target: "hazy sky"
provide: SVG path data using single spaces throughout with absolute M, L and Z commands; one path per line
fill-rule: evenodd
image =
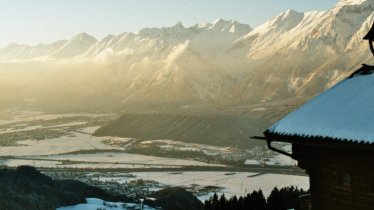
M 186 28 L 196 23 L 211 22 L 220 17 L 226 19 L 235 19 L 241 22 L 246 23 L 253 27 L 257 26 L 274 16 L 289 9 L 294 9 L 298 11 L 323 10 L 331 8 L 339 0 L 0 0 L 0 47 L 12 42 L 29 44 L 48 43 L 61 39 L 68 39 L 80 32 L 86 32 L 100 39 L 109 34 L 118 34 L 124 32 L 134 32 L 145 27 L 152 27 L 171 26 L 180 20 Z

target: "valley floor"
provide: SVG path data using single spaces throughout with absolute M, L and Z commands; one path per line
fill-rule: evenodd
M 258 147 L 254 148 L 242 149 L 183 142 L 170 140 L 145 140 L 107 136 L 99 137 L 91 135 L 95 130 L 117 116 L 110 114 L 105 115 L 83 114 L 63 114 L 55 115 L 31 112 L 0 113 L 3 119 L 0 123 L 0 164 L 12 167 L 22 165 L 32 165 L 56 179 L 74 179 L 115 192 L 126 192 L 130 196 L 146 195 L 154 191 L 170 186 L 182 186 L 188 189 L 202 200 L 208 199 L 213 192 L 222 193 L 228 196 L 235 195 L 245 195 L 249 192 L 260 189 L 264 191 L 266 197 L 275 186 L 281 187 L 293 185 L 305 189 L 309 189 L 309 179 L 301 170 L 294 166 L 294 161 L 281 159 L 277 154 L 272 153 L 265 148 Z M 286 149 L 291 149 L 286 145 L 278 145 Z

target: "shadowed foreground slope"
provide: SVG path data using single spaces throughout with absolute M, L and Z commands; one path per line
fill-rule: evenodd
M 239 116 L 215 115 L 201 115 L 159 114 L 126 114 L 95 131 L 95 135 L 100 136 L 115 136 L 136 138 L 144 140 L 148 140 L 167 139 L 195 143 L 224 146 L 249 146 L 250 142 L 248 138 L 254 131 L 254 122 L 248 118 Z
M 43 210 L 55 209 L 62 206 L 67 206 L 85 202 L 85 198 L 90 197 L 97 197 L 109 201 L 117 201 L 122 200 L 123 202 L 125 197 L 113 196 L 98 188 L 90 186 L 78 181 L 66 180 L 53 180 L 49 177 L 41 173 L 31 166 L 20 166 L 16 169 L 2 168 L 0 170 L 0 209 L 25 210 L 23 209 L 36 210 L 45 209 Z

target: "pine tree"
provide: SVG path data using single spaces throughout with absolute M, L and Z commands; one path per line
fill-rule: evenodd
M 210 198 L 208 201 L 207 199 L 204 203 L 204 210 L 214 210 L 213 205 L 211 202 L 212 201 Z
M 235 194 L 233 197 L 232 196 L 228 202 L 228 205 L 227 205 L 229 209 L 239 209 L 239 203 L 237 198 Z
M 219 200 L 219 208 L 217 209 L 222 210 L 226 210 L 227 208 L 227 201 L 225 195 L 226 194 L 222 194 Z
M 280 192 L 276 186 L 272 191 L 268 198 L 267 199 L 267 210 L 275 210 L 284 209 L 281 206 L 282 201 L 281 200 L 280 196 Z
M 214 210 L 218 209 L 219 207 L 218 196 L 215 192 L 214 194 L 211 198 L 211 203 Z
M 240 196 L 239 199 L 235 196 L 233 196 L 229 199 L 227 199 L 223 193 L 220 197 L 215 193 L 207 202 L 206 200 L 204 210 L 281 210 L 293 208 L 295 207 L 295 201 L 300 195 L 305 194 L 305 191 L 296 187 L 292 186 L 279 189 L 276 187 L 274 188 L 268 198 L 266 200 L 261 189 L 248 194 L 244 197 Z

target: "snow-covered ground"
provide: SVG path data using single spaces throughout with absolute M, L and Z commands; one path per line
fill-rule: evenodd
M 200 151 L 209 156 L 229 157 L 235 155 L 246 158 L 247 153 L 242 153 L 232 148 L 180 142 L 171 140 L 153 140 L 143 141 L 130 138 L 110 137 L 98 137 L 91 135 L 100 127 L 92 122 L 95 116 L 78 117 L 82 115 L 51 115 L 28 113 L 13 118 L 9 118 L 0 122 L 0 136 L 18 132 L 26 137 L 21 140 L 14 140 L 15 145 L 0 147 L 0 155 L 5 156 L 13 156 L 13 158 L 4 158 L 0 160 L 1 164 L 10 166 L 31 165 L 43 168 L 88 168 L 92 169 L 115 168 L 179 168 L 183 166 L 224 166 L 217 164 L 209 164 L 201 161 L 173 158 L 157 157 L 144 154 L 131 154 L 129 148 L 136 147 L 153 147 L 166 151 Z M 104 183 L 103 187 L 111 184 L 125 186 L 131 186 L 139 180 L 149 180 L 151 185 L 144 186 L 146 191 L 155 191 L 170 186 L 183 186 L 193 191 L 201 201 L 208 199 L 215 191 L 219 194 L 223 193 L 228 197 L 233 195 L 242 196 L 254 190 L 262 189 L 266 197 L 276 185 L 279 188 L 292 185 L 305 189 L 309 188 L 309 177 L 301 176 L 270 174 L 259 174 L 247 172 L 212 171 L 190 172 L 192 171 L 164 172 L 110 173 L 102 173 L 95 181 Z M 249 156 L 246 164 L 262 164 L 266 158 L 266 164 L 287 165 L 294 165 L 288 159 L 284 160 L 282 156 L 270 155 L 267 150 L 258 148 L 248 152 Z M 98 199 L 88 199 L 86 204 L 80 204 L 75 206 L 58 208 L 62 210 L 81 209 L 94 209 L 101 208 L 112 209 L 107 206 L 103 206 L 103 201 Z M 42 134 L 57 130 L 63 132 L 38 140 L 32 138 L 35 133 L 26 133 L 41 129 Z M 287 151 L 291 150 L 290 145 L 277 145 Z M 118 208 L 124 204 L 115 202 Z M 129 207 L 133 204 L 126 204 Z
M 80 116 L 89 117 L 110 116 L 114 114 L 81 114 L 83 113 L 77 114 L 47 114 L 42 112 L 24 111 L 10 111 L 8 112 L 4 112 L 0 113 L 1 114 L 5 116 L 7 116 L 0 120 L 0 125 L 13 123 L 20 122 L 27 122 L 39 120 L 52 120 L 61 118 L 66 117 L 78 117 Z
M 4 164 L 9 166 L 30 165 L 41 167 L 56 167 L 89 168 L 151 168 L 189 166 L 211 166 L 212 164 L 197 161 L 180 159 L 156 157 L 151 156 L 125 153 L 126 149 L 135 141 L 131 138 L 111 137 L 98 137 L 91 135 L 99 126 L 85 126 L 88 122 L 80 121 L 83 119 L 90 120 L 86 117 L 94 118 L 102 115 L 89 115 L 85 114 L 81 115 L 75 114 L 49 115 L 40 113 L 26 112 L 13 116 L 5 121 L 1 121 L 0 134 L 5 134 L 44 129 L 41 132 L 45 133 L 54 132 L 54 130 L 47 130 L 51 128 L 56 129 L 65 129 L 63 135 L 55 138 L 47 138 L 40 140 L 33 139 L 33 134 L 26 134 L 26 140 L 15 141 L 16 146 L 0 146 L 0 154 L 3 156 L 14 156 L 23 159 L 7 159 L 0 161 Z M 204 148 L 210 151 L 218 151 L 222 149 L 206 145 Z M 160 141 L 166 144 L 177 145 L 172 141 Z M 185 147 L 196 148 L 196 145 L 183 145 L 180 147 Z M 83 117 L 87 118 L 70 118 L 68 117 Z M 148 141 L 143 144 L 153 143 Z M 88 150 L 91 154 L 85 154 Z M 114 152 L 102 152 L 104 151 L 116 151 Z M 56 120 L 51 123 L 49 120 Z M 179 146 L 183 142 L 178 142 Z
M 68 135 L 56 138 L 47 139 L 41 140 L 30 140 L 18 141 L 19 146 L 4 146 L 0 147 L 0 154 L 3 156 L 22 156 L 45 155 L 67 153 L 82 150 L 102 150 L 117 149 L 102 142 L 106 138 L 96 137 L 82 133 L 73 132 Z
M 216 146 L 208 145 L 193 143 L 187 143 L 179 141 L 169 140 L 149 140 L 145 141 L 142 141 L 141 144 L 144 145 L 152 144 L 156 144 L 161 148 L 167 150 L 188 151 L 201 151 L 208 155 L 214 155 L 228 153 L 233 148 L 227 147 L 220 147 Z
M 261 165 L 282 166 L 293 166 L 297 165 L 297 161 L 287 156 L 279 154 L 269 150 L 266 147 L 266 152 L 260 151 L 264 149 L 262 148 L 256 148 L 252 149 L 252 158 L 250 159 L 245 160 L 244 164 L 247 165 Z M 278 143 L 275 143 L 276 147 L 280 149 L 289 153 L 292 153 L 292 145 L 288 143 L 281 143 L 277 142 Z
M 188 172 L 178 173 L 156 172 L 148 172 L 130 173 L 136 176 L 135 178 L 129 178 L 129 180 L 134 179 L 154 180 L 162 184 L 174 186 L 189 186 L 194 184 L 202 186 L 215 186 L 222 187 L 222 190 L 218 191 L 219 195 L 223 193 L 228 197 L 233 196 L 231 195 L 243 196 L 255 190 L 261 189 L 266 197 L 269 195 L 271 191 L 275 187 L 281 188 L 293 185 L 306 190 L 309 189 L 309 178 L 306 176 L 301 176 L 277 174 L 259 174 L 247 172 L 239 172 L 235 173 L 229 172 L 224 172 L 208 171 L 206 172 Z M 199 199 L 209 198 L 209 196 L 204 195 Z M 127 179 L 122 181 L 128 181 Z
M 142 209 L 140 204 L 131 203 L 113 202 L 109 202 L 96 198 L 86 198 L 86 203 L 73 206 L 63 207 L 57 208 L 57 210 L 89 210 L 108 209 L 106 210 L 115 209 L 119 209 L 123 210 L 132 209 L 154 210 L 156 209 L 150 207 L 144 204 Z
M 89 183 L 96 183 L 106 189 L 110 189 L 110 185 L 122 192 L 131 195 L 135 193 L 139 193 L 146 196 L 153 192 L 160 190 L 167 187 L 178 186 L 186 189 L 203 201 L 210 198 L 215 192 L 220 195 L 223 194 L 228 198 L 234 195 L 239 196 L 244 196 L 256 190 L 261 189 L 265 197 L 269 196 L 274 187 L 279 188 L 293 186 L 307 190 L 309 189 L 309 178 L 306 176 L 301 176 L 281 174 L 256 173 L 248 172 L 215 171 L 162 171 L 158 172 L 133 172 L 129 173 L 119 172 L 95 172 L 79 174 L 80 180 Z M 55 178 L 62 177 L 76 179 L 78 174 L 70 172 L 61 172 L 50 175 Z M 126 193 L 122 189 L 127 189 Z
M 194 143 L 188 143 L 166 139 L 160 140 L 150 140 L 144 141 L 131 138 L 111 137 L 97 137 L 92 135 L 100 126 L 94 123 L 99 119 L 107 120 L 114 117 L 112 115 L 80 114 L 47 114 L 36 112 L 24 112 L 7 113 L 1 112 L 0 115 L 4 116 L 0 122 L 0 141 L 4 138 L 4 142 L 0 149 L 1 156 L 15 156 L 25 158 L 25 160 L 15 159 L 2 160 L 2 163 L 11 166 L 17 166 L 23 164 L 28 164 L 40 167 L 71 167 L 75 168 L 79 167 L 90 168 L 117 168 L 150 167 L 148 165 L 152 165 L 152 167 L 162 167 L 159 165 L 167 165 L 170 167 L 175 167 L 172 165 L 200 165 L 198 166 L 211 165 L 202 162 L 189 160 L 184 160 L 172 158 L 162 158 L 150 156 L 146 153 L 139 155 L 127 153 L 133 153 L 132 148 L 138 148 L 134 153 L 141 152 L 143 147 L 145 151 L 150 150 L 161 154 L 170 151 L 174 152 L 187 153 L 192 151 L 199 152 L 203 156 L 198 160 L 207 161 L 214 161 L 214 156 L 240 163 L 250 164 L 285 165 L 294 165 L 295 162 L 277 154 L 267 154 L 269 150 L 253 149 L 255 150 L 242 151 L 238 148 L 214 146 Z M 111 151 L 116 152 L 112 154 L 102 153 Z M 79 161 L 74 163 L 67 162 L 68 160 Z M 49 161 L 43 161 L 46 159 L 53 159 Z M 95 154 L 84 154 L 86 153 L 97 153 Z M 75 153 L 68 155 L 65 153 Z M 98 164 L 94 161 L 103 163 Z
M 33 165 L 44 166 L 44 167 L 51 166 L 57 167 L 80 168 L 135 168 L 144 167 L 149 168 L 162 167 L 166 167 L 195 166 L 224 166 L 217 164 L 208 164 L 203 162 L 197 161 L 180 159 L 170 158 L 166 158 L 142 155 L 132 154 L 127 153 L 123 152 L 99 152 L 92 154 L 68 154 L 60 155 L 38 156 L 34 156 L 29 158 L 36 158 L 41 159 L 52 160 L 53 161 L 35 160 L 8 160 L 7 165 L 14 165 L 14 161 L 15 162 L 20 165 L 27 163 L 33 162 Z M 60 165 L 63 161 L 66 164 Z M 70 162 L 77 162 L 75 163 L 68 163 Z M 52 164 L 48 162 L 54 162 Z
M 25 126 L 22 128 L 16 128 L 23 125 L 18 125 L 14 128 L 0 129 L 0 134 L 11 133 L 19 132 L 24 131 L 30 131 L 38 129 L 58 128 L 63 127 L 68 127 L 82 125 L 86 124 L 88 122 L 74 122 L 70 123 L 67 123 L 50 126 L 43 126 L 39 125 L 35 126 Z

